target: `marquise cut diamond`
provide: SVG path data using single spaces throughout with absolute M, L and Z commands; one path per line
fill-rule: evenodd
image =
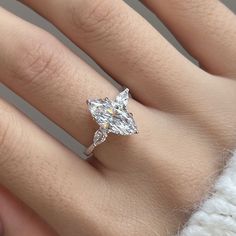
M 127 88 L 116 97 L 115 101 L 113 101 L 107 98 L 103 99 L 99 99 L 89 100 L 88 102 L 88 106 L 91 113 L 93 117 L 100 126 L 100 129 L 106 132 L 107 133 L 111 132 L 112 133 L 122 135 L 130 135 L 135 134 L 138 132 L 137 127 L 133 118 L 133 115 L 127 111 L 127 107 L 129 96 L 129 91 Z

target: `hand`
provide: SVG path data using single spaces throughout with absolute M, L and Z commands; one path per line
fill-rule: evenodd
M 235 149 L 236 139 L 236 43 L 236 16 L 218 1 L 204 1 L 145 0 L 145 2 L 163 21 L 188 50 L 200 63 L 203 70 L 192 64 L 172 46 L 151 26 L 124 2 L 119 0 L 69 1 L 48 1 L 25 0 L 24 2 L 48 19 L 76 44 L 91 56 L 108 73 L 119 83 L 129 88 L 133 97 L 129 104 L 129 110 L 133 113 L 139 128 L 139 134 L 132 136 L 110 136 L 107 142 L 95 148 L 95 157 L 90 163 L 82 160 L 35 125 L 22 114 L 1 100 L 0 141 L 0 182 L 44 219 L 61 236 L 92 235 L 96 236 L 137 235 L 173 235 L 187 219 L 191 211 L 207 192 L 224 165 L 224 151 Z M 81 60 L 51 35 L 1 9 L 0 14 L 0 78 L 3 83 L 26 100 L 60 126 L 85 146 L 89 145 L 97 128 L 88 111 L 86 103 L 87 98 L 115 97 L 118 91 L 115 87 Z M 5 224 L 3 229 L 8 232 L 12 226 Z

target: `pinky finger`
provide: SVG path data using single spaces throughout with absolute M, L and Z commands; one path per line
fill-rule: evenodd
M 32 235 L 39 236 L 57 236 L 57 234 L 51 229 L 49 227 L 43 220 L 38 217 L 35 213 L 19 200 L 9 193 L 10 192 L 1 186 L 0 187 L 0 236 L 6 236 L 4 235 L 15 236 L 19 235 L 24 236 Z

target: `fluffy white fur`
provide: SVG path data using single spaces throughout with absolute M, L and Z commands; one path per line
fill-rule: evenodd
M 236 151 L 232 157 L 223 173 L 217 181 L 215 186 L 213 195 L 202 204 L 198 211 L 193 214 L 180 236 L 236 236 Z

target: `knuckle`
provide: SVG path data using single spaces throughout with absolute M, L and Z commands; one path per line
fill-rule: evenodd
M 114 12 L 115 6 L 114 8 L 114 4 L 110 1 L 106 0 L 97 0 L 93 1 L 83 1 L 82 6 L 75 3 L 76 4 L 71 4 L 69 7 L 69 13 L 71 20 L 72 24 L 76 29 L 76 30 L 80 32 L 82 37 L 90 38 L 90 37 L 94 38 L 104 37 L 109 30 L 109 28 L 113 26 L 114 21 L 113 19 L 116 15 Z M 83 9 L 83 11 L 80 10 Z
M 20 50 L 19 54 L 21 55 L 22 60 L 16 62 L 13 68 L 13 73 L 15 73 L 19 83 L 24 86 L 24 88 L 30 87 L 30 89 L 37 88 L 37 87 L 42 88 L 43 84 L 40 79 L 52 77 L 59 73 L 60 68 L 62 66 L 58 59 L 58 51 L 54 40 L 52 41 L 51 37 L 47 37 L 47 34 L 46 37 L 41 37 L 44 39 L 31 39 L 25 44 L 20 45 Z

